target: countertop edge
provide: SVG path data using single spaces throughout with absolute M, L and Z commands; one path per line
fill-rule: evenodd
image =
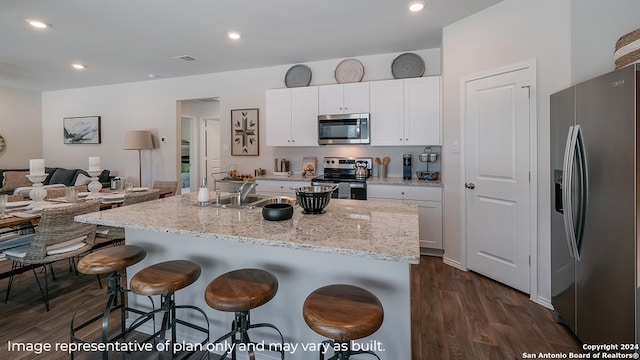
M 74 218 L 76 222 L 108 226 L 123 227 L 137 230 L 186 235 L 201 238 L 206 238 L 232 242 L 243 244 L 252 244 L 287 248 L 301 250 L 306 250 L 350 256 L 363 256 L 378 260 L 383 260 L 399 262 L 406 262 L 410 264 L 419 264 L 420 259 L 419 256 L 404 256 L 368 251 L 319 246 L 315 246 L 307 244 L 300 244 L 275 240 L 253 238 L 229 235 L 214 234 L 185 230 L 180 230 L 172 228 L 151 227 L 137 224 L 129 224 L 123 225 L 122 223 L 79 215 Z

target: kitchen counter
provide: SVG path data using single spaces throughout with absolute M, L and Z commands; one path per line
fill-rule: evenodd
M 367 184 L 396 185 L 425 186 L 430 187 L 444 187 L 441 179 L 431 181 L 427 180 L 420 180 L 414 177 L 410 180 L 405 180 L 401 177 L 391 177 L 381 178 L 373 176 L 367 179 Z M 256 180 L 301 181 L 309 181 L 309 184 L 313 178 L 317 176 L 304 176 L 297 174 L 293 174 L 289 176 L 265 175 L 256 177 Z
M 418 222 L 417 206 L 385 202 L 331 199 L 324 215 L 303 215 L 301 208 L 297 206 L 292 219 L 279 222 L 266 221 L 262 217 L 261 208 L 247 209 L 220 208 L 197 205 L 195 192 L 187 195 L 170 197 L 158 202 L 146 202 L 133 207 L 129 206 L 101 212 L 79 216 L 76 221 L 172 234 L 179 234 L 242 243 L 255 244 L 358 256 L 364 256 L 382 260 L 388 260 L 415 263 L 419 263 Z
M 318 176 L 319 175 L 309 176 L 304 176 L 300 174 L 294 174 L 287 176 L 280 175 L 266 174 L 268 175 L 263 175 L 256 177 L 256 180 L 269 180 L 292 181 L 307 181 L 311 182 L 312 179 Z
M 279 281 L 278 293 L 270 302 L 251 311 L 252 321 L 273 323 L 281 330 L 287 344 L 298 345 L 297 349 L 286 354 L 287 360 L 300 360 L 317 357 L 317 352 L 303 351 L 302 345 L 317 344 L 325 339 L 307 326 L 302 316 L 302 307 L 307 295 L 319 287 L 339 283 L 356 285 L 369 290 L 379 298 L 384 307 L 385 317 L 381 328 L 375 333 L 357 342 L 365 346 L 374 342 L 384 350 L 377 353 L 384 359 L 411 359 L 410 264 L 419 263 L 418 215 L 416 206 L 399 203 L 332 199 L 323 215 L 304 215 L 300 206 L 295 206 L 293 219 L 277 222 L 262 220 L 261 209 L 218 208 L 211 206 L 197 206 L 193 193 L 118 208 L 80 216 L 75 219 L 81 222 L 125 227 L 126 243 L 141 246 L 148 252 L 144 260 L 126 269 L 129 278 L 146 266 L 171 259 L 188 259 L 201 265 L 202 273 L 197 281 L 176 293 L 176 303 L 198 306 L 209 315 L 211 338 L 215 339 L 227 331 L 234 318 L 233 314 L 212 310 L 204 300 L 204 291 L 208 283 L 225 272 L 242 268 L 261 268 L 273 273 Z M 150 310 L 148 299 L 132 294 L 128 296 L 130 306 L 144 310 Z M 276 342 L 277 337 L 265 330 L 253 334 L 252 341 Z M 196 342 L 195 335 L 183 327 L 178 329 L 178 337 L 189 342 Z M 139 327 L 140 332 L 152 333 L 151 325 Z

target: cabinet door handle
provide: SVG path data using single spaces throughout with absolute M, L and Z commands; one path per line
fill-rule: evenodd
M 471 182 L 467 182 L 466 184 L 465 182 L 465 187 L 469 189 L 473 189 L 475 188 L 475 184 Z

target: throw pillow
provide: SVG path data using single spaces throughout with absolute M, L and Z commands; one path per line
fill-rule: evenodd
M 29 171 L 4 171 L 4 183 L 0 191 L 4 191 L 13 190 L 19 187 L 29 187 L 33 185 L 26 176 L 29 174 Z
M 76 174 L 76 170 L 69 170 L 61 168 L 57 168 L 50 179 L 49 184 L 63 184 L 67 186 L 71 186 L 74 185 L 74 181 Z
M 98 176 L 98 180 L 102 183 L 109 182 L 110 180 L 110 170 L 105 169 L 105 170 L 101 171 L 103 172 Z
M 82 173 L 79 173 L 76 179 L 74 186 L 88 185 L 91 181 L 91 178 L 88 176 Z
M 57 168 L 55 167 L 45 167 L 45 173 L 48 174 L 48 175 L 44 181 L 43 182 L 44 185 L 48 185 L 50 182 L 50 180 Z

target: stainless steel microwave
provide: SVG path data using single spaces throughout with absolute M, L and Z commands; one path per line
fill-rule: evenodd
M 355 144 L 370 144 L 370 121 L 368 113 L 361 113 L 357 114 L 344 114 L 322 115 L 318 116 L 318 145 Z

